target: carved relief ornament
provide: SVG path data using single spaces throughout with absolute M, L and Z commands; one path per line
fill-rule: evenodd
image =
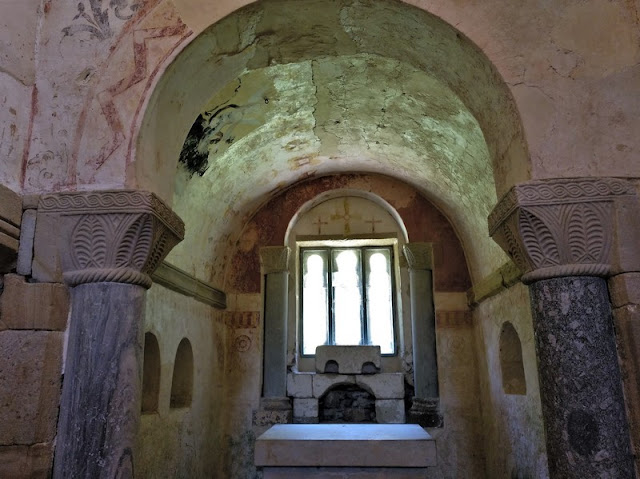
M 620 270 L 637 259 L 624 254 L 622 244 L 627 236 L 631 234 L 638 217 L 623 219 L 631 211 L 638 212 L 637 194 L 632 184 L 624 180 L 613 178 L 576 178 L 533 181 L 517 185 L 506 194 L 489 216 L 489 234 L 506 251 L 523 273 L 522 281 L 526 283 L 554 277 L 587 275 L 592 276 L 608 276 Z
M 149 288 L 152 283 L 150 275 L 171 250 L 184 236 L 184 223 L 163 201 L 151 192 L 132 190 L 78 192 L 62 193 L 42 196 L 38 207 L 39 213 L 55 216 L 58 221 L 58 248 L 60 253 L 64 280 L 71 285 L 95 282 L 116 282 L 134 284 Z

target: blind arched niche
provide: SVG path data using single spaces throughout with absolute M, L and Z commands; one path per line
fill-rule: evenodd
M 523 364 L 521 341 L 515 329 L 511 323 L 507 321 L 503 325 L 501 329 L 499 345 L 500 349 L 500 361 L 502 377 L 502 384 L 505 394 L 526 395 L 526 382 Z
M 145 335 L 144 348 L 143 373 L 142 413 L 150 413 L 157 412 L 158 408 L 158 402 L 160 382 L 160 375 L 161 365 L 159 345 L 156 336 L 148 331 Z
M 192 401 L 193 385 L 193 354 L 191 344 L 187 338 L 183 338 L 180 343 L 177 349 L 174 366 L 170 402 L 170 408 L 182 408 L 189 407 Z

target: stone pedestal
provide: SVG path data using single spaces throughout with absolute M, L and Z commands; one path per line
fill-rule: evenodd
M 428 467 L 436 465 L 436 450 L 435 441 L 421 428 L 415 425 L 333 424 L 329 425 L 282 425 L 272 427 L 256 440 L 255 453 L 255 465 L 263 468 L 265 478 L 286 479 L 311 477 L 317 479 L 357 477 L 364 479 L 380 479 L 384 478 L 407 479 L 417 479 L 426 477 Z
M 433 283 L 432 266 L 433 262 L 432 247 L 431 243 L 409 243 L 404 246 L 404 253 L 409 265 L 410 285 L 413 358 L 414 379 L 415 395 L 412 407 L 408 415 L 409 421 L 427 427 L 441 427 L 443 423 L 442 416 L 439 411 L 439 396 L 436 340 L 435 311 L 433 299 Z
M 316 373 L 323 373 L 350 374 L 372 374 L 379 373 L 381 368 L 381 355 L 380 346 L 375 346 L 359 345 L 355 346 L 339 345 L 324 345 L 316 347 L 315 361 Z
M 629 436 L 608 295 L 606 280 L 594 277 L 566 277 L 538 281 L 530 285 L 543 411 L 547 442 L 550 476 L 566 478 L 609 477 L 630 478 L 634 476 L 632 459 L 629 446 Z
M 403 373 L 353 374 L 297 373 L 288 373 L 288 379 L 287 394 L 293 398 L 294 408 L 293 422 L 303 424 L 319 423 L 320 417 L 319 400 L 337 387 L 352 385 L 371 394 L 374 401 L 376 422 L 381 423 L 394 424 L 405 423 L 404 388 L 404 377 Z M 360 410 L 365 409 L 364 405 L 360 404 Z M 333 408 L 340 410 L 340 406 Z
M 144 292 L 151 284 L 150 275 L 184 233 L 184 224 L 166 205 L 151 193 L 139 191 L 105 191 L 101 192 L 69 193 L 42 196 L 38 208 L 38 235 L 36 253 L 41 269 L 55 277 L 62 275 L 71 289 L 72 304 L 53 473 L 56 479 L 134 477 L 134 447 L 140 414 L 143 349 Z M 48 234 L 59 242 L 45 241 Z M 56 228 L 52 236 L 48 228 Z

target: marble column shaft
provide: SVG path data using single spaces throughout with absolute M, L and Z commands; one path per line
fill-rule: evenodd
M 547 279 L 534 282 L 530 286 L 543 413 L 545 425 L 550 476 L 554 478 L 575 479 L 591 477 L 634 478 L 629 435 L 606 281 L 601 278 L 584 276 Z
M 286 397 L 287 347 L 288 274 L 285 272 L 274 272 L 266 275 L 265 282 L 265 320 L 263 396 L 268 397 Z
M 139 423 L 142 379 L 143 319 L 146 289 L 140 286 L 114 283 L 80 284 L 71 289 L 72 304 L 69 335 L 53 476 L 57 478 L 125 478 L 134 476 L 134 446 Z

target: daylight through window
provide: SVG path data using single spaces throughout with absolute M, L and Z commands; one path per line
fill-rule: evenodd
M 326 344 L 339 345 L 380 345 L 382 354 L 393 354 L 395 350 L 394 332 L 393 281 L 392 247 L 387 246 L 366 246 L 362 247 L 333 247 L 301 248 L 302 292 L 302 354 L 313 355 L 317 346 Z

